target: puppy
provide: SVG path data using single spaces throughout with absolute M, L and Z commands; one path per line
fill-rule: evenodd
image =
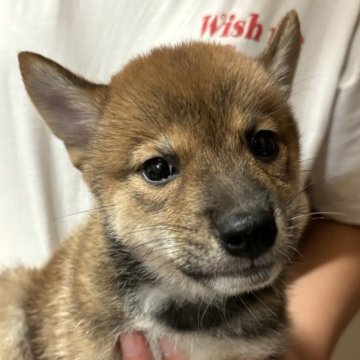
M 225 46 L 191 42 L 172 47 L 161 47 L 133 60 L 106 85 L 93 84 L 40 55 L 24 52 L 19 55 L 20 67 L 26 88 L 34 104 L 55 135 L 63 141 L 75 166 L 80 170 L 94 196 L 96 207 L 85 224 L 74 232 L 58 249 L 42 270 L 15 269 L 6 271 L 0 276 L 0 358 L 10 360 L 103 360 L 118 359 L 117 339 L 121 333 L 135 330 L 144 331 L 157 360 L 159 339 L 165 336 L 193 360 L 260 360 L 278 357 L 286 350 L 288 327 L 284 290 L 285 268 L 292 256 L 306 223 L 307 201 L 299 180 L 299 151 L 298 134 L 291 110 L 287 102 L 300 50 L 300 30 L 296 14 L 292 11 L 284 18 L 272 43 L 258 59 L 251 59 Z

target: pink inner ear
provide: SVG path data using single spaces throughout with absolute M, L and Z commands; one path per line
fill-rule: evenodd
M 43 108 L 47 114 L 46 119 L 48 123 L 56 135 L 62 139 L 66 144 L 81 147 L 85 147 L 90 140 L 92 124 L 94 123 L 96 115 L 95 110 L 92 106 L 90 100 L 78 90 L 72 89 L 70 90 L 80 93 L 71 94 L 67 88 L 64 95 L 56 91 L 51 92 L 53 93 L 43 94 L 42 101 Z

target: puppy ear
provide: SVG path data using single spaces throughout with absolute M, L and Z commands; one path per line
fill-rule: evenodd
M 259 60 L 276 81 L 284 93 L 286 97 L 289 97 L 292 83 L 294 77 L 301 48 L 301 38 L 300 23 L 296 11 L 293 10 L 286 15 L 279 24 L 278 29 L 272 42 L 265 50 L 258 60 Z
M 32 101 L 44 119 L 55 135 L 63 141 L 69 152 L 70 157 L 74 165 L 81 169 L 82 163 L 86 155 L 89 143 L 101 114 L 107 98 L 108 90 L 108 86 L 94 84 L 72 73 L 58 64 L 38 54 L 27 52 L 20 52 L 19 57 L 20 69 L 26 89 Z

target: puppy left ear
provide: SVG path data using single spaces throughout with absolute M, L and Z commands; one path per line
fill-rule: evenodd
M 258 60 L 274 78 L 286 97 L 289 97 L 291 88 L 299 57 L 301 48 L 301 38 L 300 23 L 296 11 L 293 10 L 284 17 L 280 23 L 278 29 L 272 42 L 265 50 Z
M 94 84 L 76 75 L 53 61 L 35 53 L 27 52 L 20 52 L 19 57 L 20 69 L 26 89 L 32 101 L 43 118 L 56 136 L 64 142 L 73 163 L 77 168 L 81 169 L 83 161 L 86 157 L 89 144 L 100 117 L 107 98 L 108 90 L 108 86 Z

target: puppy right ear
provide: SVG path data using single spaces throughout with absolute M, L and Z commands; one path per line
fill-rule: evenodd
M 274 79 L 286 97 L 289 97 L 291 88 L 299 57 L 301 48 L 301 35 L 299 19 L 297 13 L 293 10 L 286 15 L 281 21 L 278 27 L 278 29 L 273 40 L 258 60 L 259 60 Z
M 108 87 L 104 85 L 100 85 L 92 83 L 78 76 L 56 63 L 40 55 L 29 52 L 21 52 L 18 57 L 22 76 L 26 89 L 32 101 L 39 112 L 55 135 L 63 141 L 69 153 L 71 159 L 73 163 L 77 168 L 81 169 L 83 161 L 86 157 L 89 144 L 103 110 L 108 94 Z

